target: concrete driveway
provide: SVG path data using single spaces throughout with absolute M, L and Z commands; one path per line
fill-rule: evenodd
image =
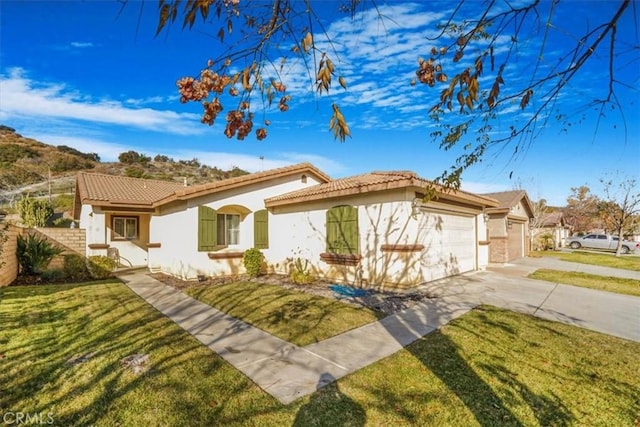
M 573 286 L 528 279 L 524 276 L 539 268 L 548 268 L 569 271 L 575 271 L 638 280 L 640 285 L 640 272 L 587 265 L 562 261 L 552 258 L 526 258 L 517 262 L 483 272 L 455 277 L 424 285 L 422 289 L 436 296 L 468 303 L 487 304 L 581 327 L 631 340 L 640 342 L 640 297 L 631 296 Z

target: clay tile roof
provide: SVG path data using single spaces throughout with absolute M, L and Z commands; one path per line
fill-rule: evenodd
M 563 219 L 563 213 L 560 211 L 554 211 L 556 212 L 552 212 L 544 214 L 543 214 L 540 221 L 542 227 L 543 226 L 551 226 L 562 225 Z
M 266 199 L 265 203 L 267 207 L 303 202 L 370 192 L 409 187 L 426 187 L 430 182 L 411 171 L 375 171 L 368 173 L 346 177 Z M 495 206 L 496 202 L 486 198 L 461 191 L 455 191 L 447 194 L 447 196 L 471 200 L 491 206 Z
M 83 203 L 93 203 L 97 202 L 112 205 L 152 206 L 156 202 L 172 194 L 179 189 L 183 188 L 183 184 L 166 181 L 144 179 L 85 172 L 80 172 L 77 176 L 77 185 L 80 198 Z
M 489 197 L 495 199 L 500 203 L 498 208 L 510 208 L 518 204 L 521 200 L 526 194 L 525 190 L 514 190 L 510 191 L 499 192 L 489 193 L 484 193 L 483 196 Z
M 83 204 L 97 204 L 105 206 L 154 207 L 176 200 L 182 200 L 204 195 L 284 176 L 299 173 L 313 174 L 322 181 L 329 181 L 330 177 L 308 162 L 293 165 L 203 184 L 185 187 L 182 183 L 91 173 L 80 172 L 77 177 L 78 194 Z
M 330 177 L 310 163 L 306 162 L 282 167 L 218 181 L 180 188 L 180 191 L 176 191 L 175 198 L 182 199 L 193 197 L 240 186 L 264 181 L 282 176 L 286 176 L 297 173 L 311 173 L 317 176 L 322 181 L 331 181 Z

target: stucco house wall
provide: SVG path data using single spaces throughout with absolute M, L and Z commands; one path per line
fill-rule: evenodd
M 163 272 L 187 279 L 195 279 L 199 275 L 230 275 L 243 273 L 242 259 L 238 254 L 254 246 L 253 212 L 265 209 L 264 202 L 265 198 L 314 185 L 320 183 L 311 176 L 307 176 L 305 182 L 298 176 L 289 176 L 276 179 L 268 183 L 262 183 L 220 192 L 175 203 L 160 209 L 157 216 L 152 217 L 150 229 L 150 243 L 160 242 L 160 247 L 149 249 L 151 268 L 157 270 L 162 266 Z M 241 218 L 238 245 L 232 245 L 214 252 L 210 251 L 198 251 L 198 209 L 200 205 L 209 207 L 221 212 L 241 212 Z M 278 234 L 271 224 L 273 216 L 269 215 L 270 248 L 262 251 L 269 260 L 272 246 L 281 244 Z

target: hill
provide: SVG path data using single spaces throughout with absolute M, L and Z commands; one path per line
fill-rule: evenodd
M 73 192 L 75 185 L 75 177 L 78 171 L 91 171 L 114 175 L 183 182 L 185 178 L 190 185 L 219 180 L 249 173 L 237 167 L 227 170 L 201 164 L 197 159 L 185 160 L 175 160 L 164 155 L 156 155 L 153 159 L 148 156 L 132 151 L 121 153 L 118 162 L 101 162 L 98 153 L 84 153 L 66 145 L 54 146 L 23 136 L 10 127 L 0 124 L 0 206 L 9 204 L 22 194 L 28 193 L 35 196 L 69 194 Z

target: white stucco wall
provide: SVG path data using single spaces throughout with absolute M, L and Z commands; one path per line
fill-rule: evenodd
M 105 244 L 112 248 L 117 248 L 121 257 L 121 261 L 124 266 L 146 266 L 148 262 L 147 252 L 146 247 L 148 214 L 130 213 L 122 214 L 126 216 L 138 216 L 139 236 L 140 240 L 136 241 L 116 240 L 112 240 L 111 235 L 110 214 L 88 205 L 82 205 L 80 215 L 80 226 L 86 229 L 86 256 L 103 255 L 107 255 L 107 249 L 90 249 L 89 245 L 96 244 Z
M 193 279 L 200 275 L 206 276 L 239 274 L 245 272 L 240 258 L 211 260 L 206 252 L 199 252 L 197 246 L 198 218 L 198 206 L 205 205 L 217 210 L 231 205 L 242 206 L 250 211 L 240 222 L 239 244 L 231 245 L 214 253 L 241 252 L 254 246 L 253 212 L 264 209 L 264 199 L 320 183 L 308 174 L 306 183 L 301 182 L 301 176 L 296 175 L 276 179 L 268 182 L 217 193 L 174 204 L 161 209 L 159 215 L 152 217 L 150 228 L 150 242 L 162 244 L 160 248 L 150 249 L 150 267 L 186 279 Z M 262 251 L 269 258 L 273 248 L 281 244 L 283 237 L 273 226 L 273 216 L 269 214 L 269 238 L 270 248 Z

